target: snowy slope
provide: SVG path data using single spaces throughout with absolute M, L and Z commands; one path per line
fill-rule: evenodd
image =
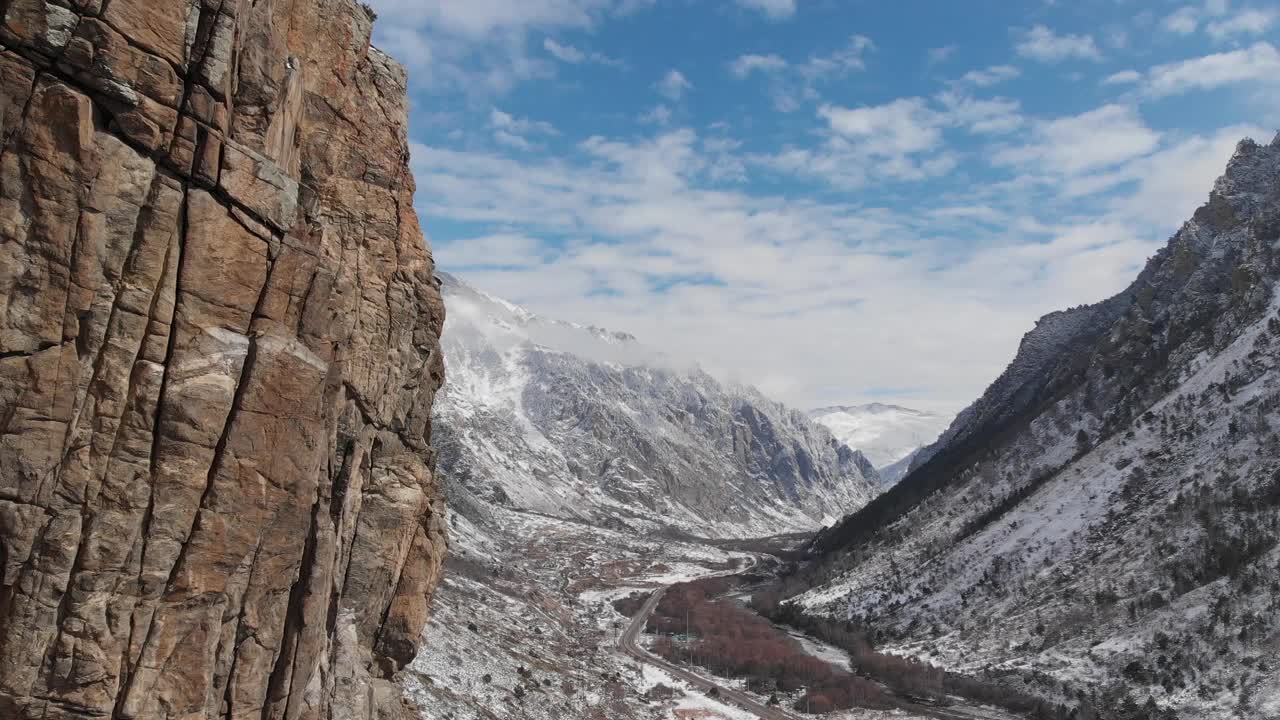
M 446 486 L 451 544 L 443 580 L 434 598 L 423 651 L 400 677 L 406 694 L 426 718 L 465 720 L 592 718 L 651 720 L 717 708 L 715 701 L 679 686 L 670 701 L 647 696 L 652 685 L 636 663 L 614 649 L 625 620 L 611 605 L 612 599 L 665 584 L 748 565 L 749 556 L 673 535 L 745 537 L 816 528 L 863 504 L 873 493 L 874 471 L 870 464 L 804 415 L 767 400 L 751 389 L 724 387 L 693 367 L 679 367 L 628 335 L 541 318 L 445 275 L 440 279 L 449 318 L 442 342 L 448 380 L 433 409 L 433 443 L 439 451 L 436 471 Z
M 444 275 L 442 288 L 449 318 L 443 341 L 448 383 L 437 400 L 433 428 L 442 476 L 482 502 L 602 525 L 649 530 L 668 527 L 702 537 L 762 536 L 817 528 L 862 505 L 874 492 L 875 471 L 868 462 L 804 415 L 767 399 L 751 388 L 723 386 L 696 367 L 678 367 L 628 335 L 546 319 L 471 288 L 453 276 Z
M 834 406 L 815 409 L 809 412 L 810 417 L 828 428 L 836 438 L 853 448 L 858 448 L 877 469 L 883 469 L 905 458 L 914 451 L 935 441 L 946 429 L 951 420 L 950 416 L 881 403 L 872 403 L 855 406 Z
M 938 441 L 920 453 L 902 482 L 812 542 L 817 558 L 799 579 L 799 601 L 816 612 L 862 618 L 901 651 L 1020 683 L 1066 704 L 1086 703 L 1112 717 L 1273 718 L 1280 709 L 1280 633 L 1280 313 L 1280 136 L 1268 146 L 1243 141 L 1207 204 L 1154 256 L 1132 286 L 1108 301 L 1049 315 L 1028 333 L 1011 365 Z

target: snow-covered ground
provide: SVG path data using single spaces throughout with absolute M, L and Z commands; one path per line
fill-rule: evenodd
M 695 718 L 675 711 L 699 709 L 720 714 L 700 717 L 739 720 L 743 714 L 681 685 L 671 700 L 658 702 L 645 695 L 659 680 L 656 671 L 617 652 L 616 642 L 628 621 L 612 607 L 612 601 L 633 592 L 751 565 L 753 556 L 705 545 L 648 537 L 495 507 L 490 528 L 466 525 L 467 535 L 455 532 L 453 554 L 435 597 L 422 651 L 402 676 L 406 692 L 427 720 L 463 720 L 595 718 L 640 719 Z M 451 511 L 451 520 L 466 521 Z

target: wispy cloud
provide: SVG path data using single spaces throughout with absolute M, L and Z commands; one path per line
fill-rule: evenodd
M 774 20 L 788 19 L 796 14 L 796 0 L 735 0 L 741 7 L 760 12 Z
M 786 60 L 775 54 L 762 55 L 758 54 L 748 54 L 740 56 L 731 62 L 729 66 L 732 73 L 739 78 L 744 78 L 757 71 L 766 73 L 787 68 L 788 64 Z
M 693 89 L 693 84 L 678 70 L 672 69 L 667 72 L 655 86 L 656 92 L 672 101 L 678 101 L 689 91 Z
M 410 77 L 416 86 L 477 96 L 503 95 L 522 82 L 555 77 L 555 62 L 530 50 L 529 34 L 592 28 L 605 18 L 635 11 L 641 0 L 523 0 L 517 4 L 490 0 L 444 0 L 425 4 L 411 0 L 369 0 L 380 19 L 375 25 L 375 42 L 410 68 Z M 562 63 L 581 56 L 583 61 L 610 62 L 606 56 L 592 54 L 552 40 L 552 46 L 544 42 L 541 47 Z
M 1142 74 L 1133 70 L 1123 70 L 1104 77 L 1101 83 L 1105 85 L 1122 85 L 1139 83 L 1142 79 Z
M 885 105 L 850 109 L 827 105 L 819 108 L 819 114 L 838 135 L 852 139 L 869 141 L 868 150 L 874 155 L 894 156 L 932 149 L 941 143 L 941 132 L 935 117 L 921 98 L 898 99 Z
M 1042 62 L 1055 63 L 1070 59 L 1100 60 L 1102 56 L 1092 36 L 1086 35 L 1064 34 L 1060 35 L 1044 25 L 1037 25 L 1023 33 L 1022 38 L 1015 47 L 1019 55 Z
M 1154 98 L 1180 94 L 1195 90 L 1206 90 L 1243 83 L 1265 83 L 1273 86 L 1280 83 L 1280 52 L 1268 42 L 1258 42 L 1248 48 L 1214 54 L 1156 66 L 1147 73 L 1145 91 Z
M 541 135 L 550 136 L 559 134 L 555 128 L 547 122 L 516 117 L 496 108 L 492 108 L 489 115 L 489 125 L 492 130 L 495 141 L 513 148 L 524 150 L 531 150 L 537 145 L 528 139 L 530 135 Z
M 1265 10 L 1249 9 L 1224 19 L 1211 22 L 1206 26 L 1206 32 L 1214 39 L 1220 42 L 1240 35 L 1260 35 L 1266 33 L 1275 24 L 1278 14 L 1276 10 L 1272 9 Z
M 973 397 L 1011 355 L 1019 337 L 1039 313 L 1100 298 L 1124 286 L 1145 258 L 1204 197 L 1239 136 L 1261 132 L 1241 122 L 1280 108 L 1280 61 L 1265 3 L 1188 2 L 1135 17 L 1102 16 L 1084 32 L 1058 4 L 1027 21 L 1017 12 L 978 32 L 927 34 L 928 43 L 885 35 L 882 53 L 867 34 L 880 19 L 856 14 L 858 33 L 798 50 L 792 40 L 840 11 L 840 3 L 756 3 L 747 9 L 645 0 L 444 0 L 424 6 L 404 0 L 378 0 L 377 42 L 408 63 L 413 90 L 413 159 L 421 217 L 442 268 L 462 271 L 480 286 L 555 316 L 636 332 L 655 345 L 680 349 L 719 373 L 752 382 L 795 404 L 856 400 L 870 388 L 913 388 L 942 409 L 954 409 Z M 618 32 L 670 26 L 660 12 L 705 25 L 670 33 L 671 51 L 641 52 Z M 1171 97 L 1210 90 L 1215 100 L 1190 132 Z
M 1094 167 L 1121 176 L 1132 191 L 1105 202 L 1091 221 L 1061 221 L 1059 185 L 1040 186 L 1034 204 L 1010 190 L 967 198 L 951 197 L 927 213 L 897 212 L 841 201 L 825 202 L 714 188 L 716 154 L 736 155 L 734 143 L 716 144 L 686 128 L 635 140 L 594 138 L 579 147 L 577 157 L 517 161 L 496 155 L 414 146 L 424 217 L 523 228 L 519 233 L 481 233 L 436 244 L 436 255 L 443 268 L 461 271 L 480 286 L 551 315 L 630 330 L 652 344 L 679 349 L 723 376 L 757 383 L 770 393 L 803 406 L 826 400 L 834 386 L 856 400 L 861 387 L 899 387 L 903 377 L 924 378 L 929 404 L 952 411 L 975 395 L 1013 351 L 1030 318 L 1045 311 L 1101 298 L 1123 287 L 1163 238 L 1142 225 L 1150 217 L 1184 217 L 1200 202 L 1230 151 L 1232 133 L 1190 138 L 1162 148 L 1139 142 L 1145 152 L 1114 154 L 1076 167 L 1058 156 L 1046 160 L 1085 172 Z M 919 123 L 920 106 L 911 103 L 852 115 L 830 111 L 833 123 L 859 138 L 894 120 Z M 1118 110 L 1103 108 L 1096 117 L 1037 127 L 1043 138 L 1073 137 Z M 938 142 L 927 128 L 895 139 L 901 149 L 929 148 Z M 858 357 L 856 377 L 850 377 L 848 358 Z
M 1081 114 L 1039 122 L 1034 126 L 1031 140 L 1024 144 L 1006 147 L 993 154 L 992 161 L 998 165 L 1020 167 L 1068 175 L 1104 168 L 1148 153 L 1158 146 L 1160 135 L 1145 124 L 1133 106 L 1110 104 Z
M 829 53 L 815 53 L 802 60 L 790 61 L 777 54 L 747 54 L 738 56 L 728 64 L 729 72 L 741 80 L 755 74 L 764 75 L 768 80 L 769 93 L 775 109 L 784 112 L 792 112 L 799 109 L 805 101 L 820 101 L 819 85 L 866 69 L 866 55 L 875 49 L 874 41 L 864 35 L 852 35 L 843 47 Z
M 942 46 L 929 49 L 926 55 L 926 63 L 930 66 L 937 65 L 945 62 L 953 56 L 959 46 L 952 44 Z
M 562 62 L 573 64 L 592 63 L 602 65 L 617 67 L 625 66 L 622 61 L 594 51 L 586 51 L 571 45 L 558 42 L 549 37 L 544 39 L 543 46 L 546 51 Z
M 984 69 L 970 71 L 961 77 L 961 82 L 976 87 L 986 87 L 993 86 L 1020 76 L 1021 72 L 1017 67 L 1010 65 L 994 65 Z
M 1188 35 L 1194 33 L 1199 27 L 1201 12 L 1199 8 L 1188 6 L 1179 9 L 1168 15 L 1161 21 L 1161 27 L 1166 31 L 1180 35 Z

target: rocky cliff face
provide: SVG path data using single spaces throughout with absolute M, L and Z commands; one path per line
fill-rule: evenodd
M 373 718 L 397 712 L 397 690 L 384 679 L 412 657 L 445 545 L 429 441 L 431 403 L 443 376 L 438 340 L 444 313 L 411 203 L 413 184 L 407 166 L 405 79 L 401 68 L 369 46 L 370 14 L 350 0 L 4 0 L 0 2 L 0 718 Z

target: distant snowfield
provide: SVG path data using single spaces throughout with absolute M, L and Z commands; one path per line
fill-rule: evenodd
M 879 403 L 865 405 L 824 407 L 810 411 L 810 417 L 825 426 L 841 441 L 853 448 L 859 449 L 877 469 L 882 469 L 908 456 L 915 450 L 931 443 L 947 428 L 953 416 Z

